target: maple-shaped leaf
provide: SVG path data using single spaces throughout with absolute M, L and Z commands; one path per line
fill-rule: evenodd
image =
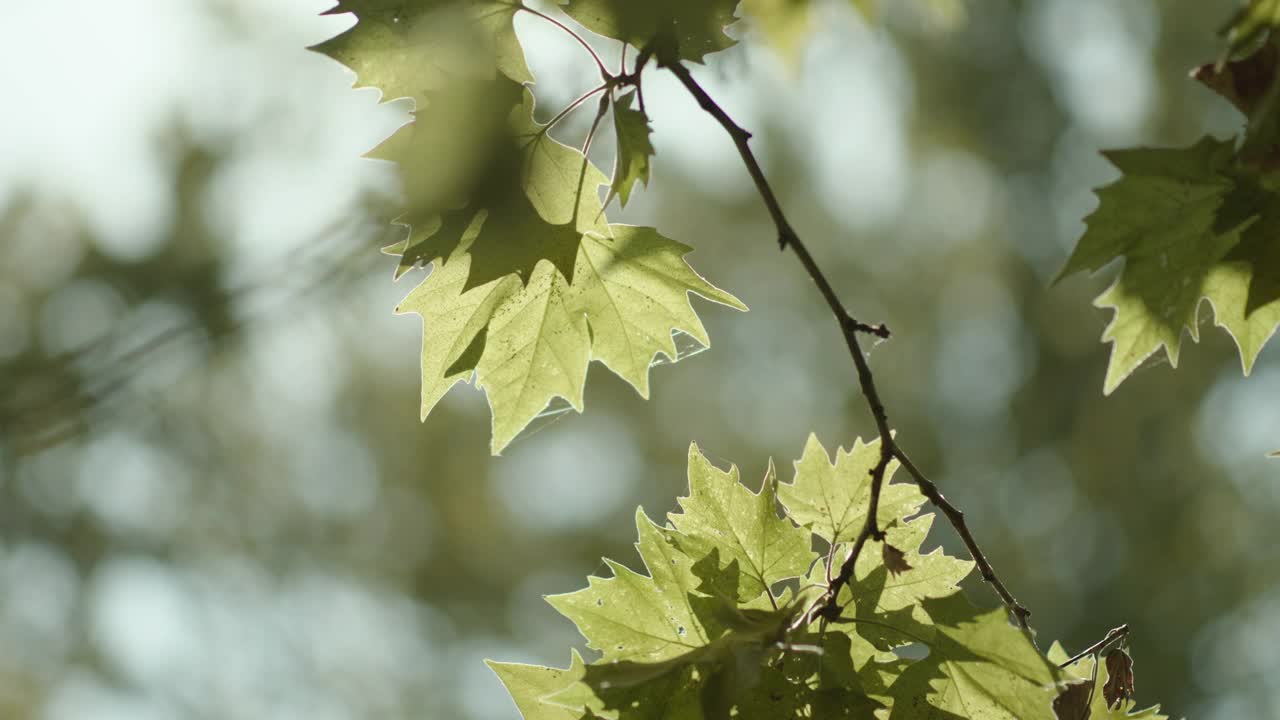
M 1204 295 L 1212 301 L 1216 324 L 1227 330 L 1239 349 L 1243 372 L 1248 375 L 1262 349 L 1280 325 L 1280 202 L 1280 194 L 1242 181 L 1238 194 L 1247 196 L 1246 203 L 1250 211 L 1256 210 L 1257 216 L 1240 233 L 1240 241 L 1211 271 L 1205 281 Z
M 593 358 L 599 360 L 634 387 L 643 398 L 649 395 L 649 368 L 659 352 L 674 360 L 678 355 L 673 338 L 673 331 L 683 331 L 705 346 L 710 343 L 706 330 L 691 306 L 689 292 L 742 311 L 748 309 L 737 298 L 707 282 L 690 267 L 684 258 L 691 248 L 664 237 L 652 228 L 614 224 L 609 227 L 610 236 L 590 234 L 582 240 L 567 301 L 574 311 L 585 314 L 592 333 L 591 349 Z
M 340 0 L 327 14 L 353 13 L 359 21 L 346 31 L 312 48 L 348 66 L 357 74 L 358 87 L 376 87 L 389 100 L 404 97 L 413 98 L 421 110 L 428 92 L 460 74 L 482 77 L 494 68 L 518 83 L 533 81 L 513 27 L 513 17 L 522 4 L 517 0 Z
M 401 174 L 406 212 L 397 220 L 408 227 L 406 239 L 391 249 L 402 255 L 401 272 L 417 264 L 450 257 L 455 250 L 462 248 L 473 256 L 468 289 L 512 273 L 527 281 L 539 260 L 548 259 L 566 279 L 572 280 L 583 232 L 611 234 L 596 190 L 608 180 L 579 150 L 561 144 L 547 134 L 547 127 L 533 121 L 534 102 L 531 92 L 508 80 L 500 78 L 480 83 L 460 81 L 446 91 L 432 92 L 426 109 L 416 114 L 413 122 L 372 152 L 369 157 L 396 162 Z
M 475 256 L 461 246 L 447 262 L 437 262 L 430 276 L 401 303 L 399 310 L 423 316 L 422 384 L 423 418 L 452 386 L 475 371 L 476 385 L 486 391 L 493 414 L 493 452 L 499 452 L 556 397 L 562 397 L 581 412 L 587 365 L 593 358 L 602 362 L 648 397 L 650 368 L 657 353 L 677 357 L 672 332 L 681 331 L 709 345 L 705 329 L 690 305 L 689 292 L 745 311 L 738 299 L 702 280 L 682 258 L 690 249 L 663 237 L 651 228 L 611 225 L 611 238 L 588 234 L 579 245 L 571 284 L 551 262 L 539 261 L 526 287 L 513 275 L 505 275 L 473 288 Z
M 486 660 L 486 664 L 498 677 L 514 701 L 524 720 L 580 720 L 582 713 L 544 699 L 569 687 L 580 679 L 584 671 L 584 664 L 579 654 L 573 650 L 569 669 L 516 663 L 505 663 Z
M 599 664 L 584 667 L 580 681 L 544 699 L 543 703 L 564 708 L 575 718 L 594 718 L 607 717 L 613 720 L 634 720 L 701 719 L 701 691 L 707 677 L 700 671 L 698 659 L 705 653 L 698 652 L 692 657 L 675 659 L 650 665 L 639 665 L 631 663 Z
M 555 397 L 562 397 L 580 412 L 583 406 L 583 394 L 590 354 L 590 338 L 585 315 L 572 309 L 566 300 L 568 285 L 552 263 L 539 263 L 526 286 L 495 309 L 488 327 L 484 350 L 477 364 L 477 385 L 485 390 L 492 412 L 492 448 L 496 455 Z M 431 341 L 424 338 L 424 347 Z
M 1036 649 L 1026 633 L 1012 626 L 1004 609 L 983 611 L 974 607 L 960 594 L 941 599 L 924 600 L 919 607 L 924 615 L 900 613 L 880 616 L 891 629 L 927 646 L 930 655 L 906 668 L 890 689 L 895 700 L 889 720 L 981 718 L 992 720 L 1055 720 L 1052 704 L 1062 673 Z M 926 616 L 932 625 L 921 620 Z
M 761 704 L 771 711 L 778 710 L 777 702 L 761 703 L 759 689 L 784 674 L 769 662 L 778 656 L 774 648 L 790 616 L 788 610 L 753 609 L 746 612 L 732 628 L 707 645 L 659 662 L 649 663 L 629 661 L 600 662 L 584 667 L 580 682 L 545 698 L 545 702 L 560 704 L 583 712 L 616 714 L 618 720 L 659 720 L 675 717 L 731 717 L 756 718 L 777 717 L 759 712 Z M 807 689 L 801 686 L 788 686 L 798 694 Z
M 1257 218 L 1244 212 L 1222 212 L 1238 184 L 1228 172 L 1233 155 L 1233 142 L 1205 138 L 1192 147 L 1178 150 L 1141 149 L 1106 153 L 1108 159 L 1125 174 L 1117 181 L 1097 191 L 1101 205 L 1086 220 L 1087 229 L 1058 279 L 1083 270 L 1095 271 L 1121 257 L 1126 261 L 1120 276 L 1094 303 L 1115 313 L 1102 338 L 1113 346 L 1103 392 L 1110 393 L 1148 357 L 1163 348 L 1173 366 L 1177 366 L 1181 334 L 1185 330 L 1198 341 L 1198 307 L 1205 297 L 1228 318 L 1233 312 L 1236 290 L 1247 290 L 1238 273 L 1222 266 L 1222 262 L 1241 239 L 1242 231 Z M 1255 352 L 1242 353 L 1246 368 L 1251 366 Z
M 397 313 L 416 313 L 422 317 L 425 337 L 421 358 L 422 381 L 421 398 L 421 415 L 424 419 L 441 398 L 458 382 L 471 376 L 484 350 L 488 327 L 496 308 L 521 293 L 521 285 L 515 277 L 510 276 L 464 291 L 471 259 L 465 255 L 447 264 L 435 267 L 431 274 L 404 299 L 397 308 Z
M 417 106 L 410 122 L 368 155 L 397 164 L 405 205 L 397 219 L 405 234 L 386 251 L 402 256 L 397 276 L 418 265 L 433 264 L 433 274 L 401 304 L 401 310 L 424 316 L 422 413 L 424 417 L 453 385 L 472 376 L 487 394 L 493 414 L 492 452 L 498 453 L 557 396 L 581 411 L 587 363 L 597 358 L 648 397 L 650 367 L 656 355 L 678 356 L 671 333 L 681 331 L 709 345 L 705 329 L 689 304 L 688 292 L 745 310 L 739 300 L 701 279 L 682 258 L 691 250 L 648 229 L 609 225 L 598 190 L 609 181 L 581 152 L 556 141 L 534 118 L 534 99 L 510 22 L 520 3 L 476 0 L 449 3 L 430 0 L 413 5 L 375 0 L 344 0 L 334 12 L 355 12 L 356 27 L 318 48 L 352 65 L 364 84 L 381 87 L 386 95 L 413 97 Z M 648 177 L 643 168 L 626 165 L 623 174 L 635 180 Z M 637 143 L 648 137 L 633 130 L 626 108 L 622 120 Z
M 618 197 L 621 205 L 625 206 L 636 181 L 648 185 L 650 173 L 650 159 L 655 153 L 650 137 L 652 131 L 647 114 L 643 110 L 631 108 L 636 92 L 632 91 L 619 97 L 613 104 L 613 115 L 617 146 L 614 173 L 606 206 L 614 195 Z
M 637 48 L 658 46 L 678 59 L 702 62 L 706 55 L 732 46 L 736 42 L 725 33 L 725 28 L 736 20 L 734 14 L 739 0 L 594 0 L 565 0 L 563 10 L 575 20 L 594 33 L 625 42 Z
M 570 280 L 582 232 L 609 233 L 596 188 L 608 181 L 580 152 L 556 142 L 533 118 L 533 97 L 526 87 L 531 81 L 511 20 L 523 6 L 515 0 L 424 0 L 415 4 L 386 0 L 344 0 L 330 12 L 354 12 L 358 21 L 350 30 L 316 47 L 356 70 L 359 84 L 379 87 L 387 97 L 412 97 L 416 106 L 410 122 L 368 156 L 398 164 L 406 207 L 397 219 L 405 228 L 405 236 L 387 250 L 403 256 L 399 273 L 419 264 L 448 258 L 460 246 L 473 254 L 468 289 L 515 272 L 527 282 L 539 260 L 549 260 Z
M 893 572 L 882 555 L 865 551 L 858 557 L 852 582 L 842 588 L 838 599 L 846 614 L 852 613 L 861 618 L 873 617 L 896 618 L 909 625 L 929 622 L 920 609 L 920 602 L 929 599 L 943 599 L 959 595 L 960 589 L 958 583 L 972 571 L 975 563 L 946 555 L 939 547 L 924 555 L 918 550 L 928 535 L 936 515 L 928 513 L 908 521 L 898 520 L 886 526 L 885 545 L 899 549 L 908 568 L 900 572 Z M 867 639 L 875 649 L 883 651 L 911 641 L 909 637 L 897 631 L 884 632 L 884 623 L 854 626 L 853 635 Z M 834 561 L 839 564 L 844 558 L 838 553 Z M 837 572 L 834 568 L 827 572 L 833 575 Z
M 858 438 L 850 451 L 838 448 L 835 463 L 815 436 L 810 434 L 801 459 L 795 463 L 795 475 L 792 483 L 780 485 L 778 494 L 790 517 L 830 543 L 851 542 L 861 530 L 866 518 L 870 498 L 871 472 L 880 459 L 880 441 L 876 440 L 865 444 Z M 925 500 L 914 485 L 888 482 L 899 464 L 894 459 L 886 468 L 878 514 L 879 527 L 885 528 L 895 521 L 915 514 Z
M 604 560 L 614 575 L 610 578 L 590 577 L 588 587 L 577 592 L 547 597 L 548 603 L 575 623 L 590 647 L 601 652 L 603 662 L 623 661 L 657 663 L 704 648 L 727 631 L 699 599 L 710 597 L 698 589 L 704 582 L 693 573 L 694 559 L 668 541 L 659 527 L 638 509 L 636 517 L 639 538 L 636 547 L 649 574 L 641 574 L 611 560 Z
M 873 553 L 863 551 L 855 567 L 853 587 L 845 590 L 852 593 L 854 588 L 862 601 L 869 602 L 880 611 L 890 611 L 908 607 L 928 598 L 943 598 L 959 592 L 958 583 L 972 571 L 975 563 L 946 555 L 940 547 L 922 555 L 919 550 L 933 523 L 935 516 L 930 512 L 908 522 L 897 522 L 886 530 L 886 545 L 898 549 L 902 554 L 907 568 L 896 573 Z
M 1125 718 L 1147 720 L 1168 720 L 1168 716 L 1161 713 L 1159 705 L 1152 706 L 1141 710 L 1135 710 L 1136 702 L 1131 699 L 1121 700 L 1117 705 L 1110 707 L 1104 693 L 1104 688 L 1110 679 L 1105 662 L 1098 667 L 1096 678 L 1094 674 L 1095 657 L 1088 655 L 1063 670 L 1066 676 L 1077 681 L 1087 681 L 1093 676 L 1094 686 L 1089 707 L 1088 720 L 1121 720 Z M 1051 663 L 1059 664 L 1065 662 L 1070 656 L 1056 641 L 1046 654 Z
M 755 494 L 741 484 L 736 466 L 724 472 L 711 464 L 695 444 L 689 450 L 689 496 L 678 499 L 682 512 L 669 514 L 668 519 L 678 533 L 672 535 L 674 544 L 692 557 L 704 557 L 716 550 L 723 563 L 737 562 L 741 576 L 736 600 L 746 602 L 759 596 L 780 581 L 805 575 L 818 556 L 811 550 L 811 533 L 779 515 L 777 508 L 777 484 L 771 464 L 759 492 Z
M 689 554 L 680 530 L 659 527 L 638 510 L 639 552 L 649 575 L 638 573 L 607 559 L 613 578 L 589 578 L 589 588 L 570 594 L 549 597 L 547 601 L 576 624 L 590 646 L 603 654 L 599 662 L 584 667 L 576 682 L 542 700 L 580 712 L 609 713 L 621 720 L 694 716 L 726 688 L 734 699 L 758 684 L 763 664 L 799 607 L 795 602 L 777 603 L 762 597 L 742 604 L 738 586 L 742 579 L 736 559 L 722 566 L 717 547 L 704 557 Z

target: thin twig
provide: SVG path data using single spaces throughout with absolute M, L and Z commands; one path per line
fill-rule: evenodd
M 883 324 L 873 326 L 859 321 L 846 309 L 832 286 L 786 217 L 774 192 L 749 146 L 751 134 L 736 123 L 702 87 L 683 64 L 669 57 L 657 56 L 659 66 L 668 69 L 678 78 L 702 109 L 716 119 L 732 139 L 777 229 L 779 248 L 793 250 L 837 320 L 855 365 L 858 381 L 880 436 L 880 458 L 871 474 L 870 501 L 866 520 L 828 590 L 797 618 L 792 628 L 805 626 L 816 618 L 838 618 L 840 611 L 838 600 L 840 590 L 851 581 L 857 561 L 868 539 L 883 541 L 884 535 L 877 522 L 880 495 L 889 463 L 894 457 L 901 461 L 928 499 L 943 511 L 961 536 L 987 582 L 991 584 L 1024 630 L 1029 629 L 1027 619 L 1030 613 L 1015 600 L 997 576 L 964 523 L 963 514 L 945 499 L 934 484 L 915 467 L 893 438 L 885 409 L 874 382 L 873 375 L 859 342 L 858 333 L 863 331 L 886 339 L 891 333 Z
M 1088 655 L 1096 655 L 1102 652 L 1106 647 L 1128 636 L 1129 632 L 1129 626 L 1125 624 L 1110 630 L 1103 639 L 1073 656 L 1059 665 L 1060 668 L 1065 668 L 1073 664 Z
M 610 95 L 607 93 L 601 96 L 596 115 L 595 115 L 589 132 L 584 142 L 582 149 L 583 158 L 579 176 L 576 194 L 576 200 L 570 223 L 571 227 L 577 227 L 578 214 L 580 209 L 585 177 L 590 162 L 588 154 L 595 135 L 601 121 L 609 109 Z
M 553 24 L 574 38 L 591 56 L 595 62 L 600 73 L 602 80 L 607 80 L 612 76 L 608 71 L 602 59 L 584 38 L 562 22 L 551 16 L 528 6 L 520 5 L 516 11 L 522 10 Z
M 610 83 L 606 82 L 588 91 L 576 99 L 558 113 L 545 125 L 540 128 L 538 134 L 540 136 L 548 132 L 565 117 L 588 99 L 600 92 L 609 89 Z
M 1029 630 L 1028 619 L 1031 613 L 1015 599 L 997 575 L 968 528 L 964 518 L 964 513 L 947 500 L 932 481 L 926 477 L 902 450 L 894 444 L 894 454 L 927 498 L 945 514 L 961 538 L 978 568 L 983 579 L 992 586 L 1003 602 L 1015 616 L 1019 625 L 1024 629 Z

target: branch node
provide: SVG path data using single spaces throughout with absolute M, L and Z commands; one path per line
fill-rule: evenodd
M 859 332 L 875 336 L 885 340 L 889 339 L 892 333 L 886 324 L 882 322 L 875 325 L 869 324 L 858 320 L 847 313 L 843 319 L 844 324 L 848 330 L 855 332 Z

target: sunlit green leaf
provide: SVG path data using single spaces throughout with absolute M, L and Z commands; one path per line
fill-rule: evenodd
M 1114 310 L 1114 315 L 1102 338 L 1113 345 L 1104 391 L 1110 393 L 1150 355 L 1163 349 L 1174 366 L 1178 361 L 1181 334 L 1186 329 L 1194 340 L 1198 339 L 1198 311 L 1202 298 L 1207 298 L 1228 317 L 1247 288 L 1239 274 L 1220 264 L 1240 241 L 1242 231 L 1257 218 L 1246 214 L 1221 212 L 1238 185 L 1228 173 L 1234 143 L 1205 138 L 1193 147 L 1180 150 L 1132 150 L 1107 153 L 1108 157 L 1124 174 L 1118 181 L 1099 190 L 1100 207 L 1086 220 L 1088 228 L 1059 277 L 1085 270 L 1095 271 L 1117 259 L 1125 258 L 1125 267 L 1113 285 L 1096 300 L 1097 306 Z
M 583 713 L 542 699 L 565 690 L 580 678 L 584 670 L 582 659 L 576 651 L 572 653 L 571 664 L 568 669 L 513 663 L 504 663 L 486 660 L 486 664 L 500 679 L 515 702 L 524 720 L 580 720 Z
M 692 557 L 703 557 L 716 550 L 724 562 L 736 561 L 742 576 L 737 599 L 746 602 L 758 596 L 780 581 L 805 575 L 817 556 L 811 549 L 811 533 L 778 515 L 775 476 L 771 466 L 758 493 L 753 493 L 740 483 L 736 466 L 724 472 L 712 465 L 695 445 L 689 449 L 689 496 L 678 499 L 683 512 L 670 514 L 668 518 L 678 532 L 674 543 Z
M 801 459 L 795 463 L 795 476 L 792 483 L 779 485 L 778 494 L 788 513 L 797 522 L 811 528 L 815 534 L 830 542 L 842 543 L 852 541 L 864 525 L 870 496 L 871 472 L 881 457 L 879 439 L 866 444 L 857 438 L 851 450 L 838 449 L 834 464 L 817 438 L 810 434 Z M 889 482 L 898 465 L 897 461 L 891 461 L 885 473 L 885 484 L 881 494 L 878 520 L 881 527 L 888 527 L 893 521 L 910 516 L 918 510 L 924 499 L 914 485 Z
M 581 411 L 587 363 L 597 358 L 648 397 L 650 368 L 656 355 L 678 356 L 671 333 L 683 332 L 708 346 L 707 332 L 690 305 L 689 292 L 744 310 L 740 301 L 699 277 L 682 258 L 691 250 L 648 229 L 608 224 L 598 190 L 609 180 L 577 150 L 557 141 L 534 118 L 534 100 L 511 22 L 520 4 L 498 1 L 400 3 L 381 0 L 344 0 L 333 12 L 355 12 L 358 22 L 352 29 L 317 48 L 356 69 L 362 84 L 381 88 L 387 97 L 412 97 L 417 105 L 411 122 L 369 154 L 372 158 L 395 162 L 401 177 L 405 208 L 397 219 L 405 234 L 386 251 L 402 256 L 397 276 L 419 265 L 434 264 L 433 276 L 407 298 L 401 308 L 424 316 L 422 412 L 424 417 L 451 386 L 474 374 L 493 411 L 493 450 L 498 453 L 557 396 Z M 636 181 L 647 181 L 650 146 L 647 120 L 626 95 L 618 103 L 615 115 L 622 153 L 612 189 L 626 199 Z
M 906 669 L 890 689 L 895 699 L 890 720 L 913 719 L 1056 720 L 1051 706 L 1061 672 L 1037 651 L 1026 634 L 1012 626 L 1005 610 L 979 611 L 959 594 L 944 599 L 923 601 L 920 606 L 932 623 L 932 627 L 899 612 L 895 629 L 912 640 L 921 641 L 928 647 L 929 655 Z
M 677 330 L 688 334 L 704 345 L 711 344 L 706 331 L 690 304 L 689 292 L 745 312 L 746 308 L 737 298 L 704 281 L 683 258 L 692 249 L 664 237 L 652 228 L 614 225 L 610 227 L 611 236 L 586 235 L 578 254 L 568 301 L 575 312 L 585 313 L 592 332 L 591 349 L 593 358 L 599 360 L 632 385 L 645 398 L 649 393 L 649 369 L 656 354 L 661 353 L 672 359 L 678 357 L 672 334 Z
M 493 452 L 498 453 L 555 397 L 562 397 L 580 411 L 583 405 L 583 392 L 590 355 L 590 340 L 585 316 L 573 311 L 566 300 L 568 285 L 552 264 L 544 262 L 537 266 L 527 286 L 495 309 L 490 322 L 485 348 L 477 366 L 477 385 L 485 390 L 493 413 Z
M 707 54 L 730 47 L 735 41 L 723 31 L 735 21 L 735 9 L 739 0 L 648 0 L 641 2 L 630 0 L 566 0 L 564 11 L 592 32 L 628 43 L 638 49 L 654 43 L 672 48 L 678 58 L 701 62 Z
M 468 378 L 475 369 L 485 345 L 485 334 L 495 308 L 519 293 L 521 288 L 518 279 L 510 276 L 464 291 L 471 258 L 465 255 L 447 264 L 439 264 L 427 279 L 412 291 L 399 305 L 397 312 L 419 314 L 423 320 L 425 339 L 421 356 L 422 384 L 422 418 L 426 416 L 440 399 L 459 381 Z
M 669 543 L 654 523 L 638 510 L 636 519 L 640 540 L 635 544 L 650 575 L 640 574 L 612 560 L 605 560 L 613 574 L 611 578 L 590 577 L 588 588 L 569 594 L 552 596 L 547 599 L 555 608 L 575 623 L 590 647 L 601 652 L 603 661 L 659 662 L 705 647 L 726 630 L 695 607 L 698 599 L 707 596 L 698 590 L 701 581 L 692 571 L 694 560 Z
M 613 114 L 617 145 L 616 163 L 609 197 L 616 196 L 624 207 L 636 182 L 648 184 L 650 172 L 650 159 L 655 153 L 650 139 L 651 129 L 648 117 L 644 111 L 631 107 L 636 93 L 632 91 L 621 96 L 613 103 Z
M 513 28 L 513 19 L 521 4 L 518 0 L 340 0 L 327 14 L 353 13 L 359 20 L 352 28 L 313 48 L 350 67 L 358 76 L 357 86 L 378 88 L 386 99 L 411 98 L 422 108 L 428 92 L 460 75 L 483 77 L 494 68 L 519 83 L 533 81 Z

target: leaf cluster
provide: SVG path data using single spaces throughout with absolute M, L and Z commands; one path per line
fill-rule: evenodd
M 1005 610 L 983 610 L 971 604 L 957 587 L 974 563 L 921 549 L 935 516 L 919 512 L 925 499 L 912 484 L 887 483 L 878 514 L 887 547 L 898 548 L 904 561 L 893 572 L 877 552 L 859 555 L 852 582 L 842 590 L 840 617 L 803 624 L 804 609 L 822 594 L 866 516 L 869 500 L 869 469 L 879 461 L 878 441 L 838 451 L 834 463 L 817 439 L 811 437 L 789 483 L 779 483 L 771 466 L 757 492 L 741 484 L 737 469 L 717 469 L 695 445 L 689 452 L 689 493 L 662 523 L 637 512 L 638 547 L 645 573 L 606 559 L 612 577 L 591 577 L 587 588 L 547 600 L 575 624 L 599 658 L 589 664 L 575 651 L 566 669 L 490 661 L 526 720 L 690 718 L 782 718 L 825 717 L 1055 719 L 1054 698 L 1080 676 L 1077 668 L 1061 671 L 1052 657 L 1038 651 L 1029 633 L 1012 626 Z M 1093 717 L 1125 717 L 1131 703 L 1119 710 L 1106 709 Z M 906 645 L 926 651 L 903 654 Z M 1157 717 L 1151 709 L 1138 717 Z
M 397 275 L 424 263 L 434 269 L 403 301 L 397 310 L 423 317 L 421 414 L 423 418 L 457 382 L 471 380 L 486 392 L 493 414 L 493 452 L 498 453 L 557 396 L 581 411 L 588 364 L 599 360 L 647 397 L 650 367 L 659 353 L 676 359 L 675 333 L 685 333 L 705 346 L 710 340 L 688 300 L 689 292 L 744 311 L 744 304 L 696 274 L 683 258 L 692 249 L 649 228 L 609 223 L 604 208 L 614 197 L 626 204 L 636 183 L 648 181 L 651 146 L 638 73 L 610 73 L 600 64 L 603 83 L 544 125 L 535 120 L 531 76 L 512 24 L 519 11 L 552 19 L 512 0 L 341 0 L 331 13 L 353 13 L 358 20 L 350 30 L 316 47 L 356 71 L 359 84 L 378 88 L 388 98 L 408 98 L 415 102 L 411 122 L 369 154 L 397 164 L 404 194 L 401 237 L 387 250 L 402 257 Z M 638 43 L 650 43 L 658 33 L 678 39 L 681 57 L 695 60 L 732 42 L 722 31 L 732 19 L 733 2 L 663 5 L 574 2 L 565 10 L 588 27 Z M 612 182 L 586 158 L 587 147 L 571 148 L 550 136 L 554 124 L 597 94 L 600 98 L 593 132 L 611 106 L 618 153 Z M 608 185 L 608 200 L 601 202 L 600 187 Z
M 1206 136 L 1192 146 L 1179 149 L 1131 149 L 1103 153 L 1122 174 L 1117 181 L 1098 190 L 1099 208 L 1086 219 L 1086 230 L 1058 279 L 1078 272 L 1097 271 L 1116 260 L 1124 260 L 1123 271 L 1094 304 L 1114 312 L 1102 338 L 1113 346 L 1103 389 L 1108 394 L 1153 354 L 1163 351 L 1172 366 L 1177 366 L 1183 331 L 1197 342 L 1205 300 L 1217 325 L 1227 330 L 1239 349 L 1243 371 L 1248 375 L 1259 353 L 1280 324 L 1280 164 L 1280 49 L 1270 35 L 1280 19 L 1280 5 L 1270 0 L 1254 0 L 1236 16 L 1226 30 L 1231 52 L 1243 54 L 1197 68 L 1192 76 L 1223 97 L 1247 118 L 1241 136 L 1222 140 Z
M 405 200 L 396 221 L 401 233 L 385 251 L 401 257 L 397 276 L 424 264 L 434 269 L 400 304 L 398 311 L 423 317 L 421 414 L 423 419 L 456 383 L 470 381 L 485 391 L 493 414 L 492 451 L 497 454 L 557 397 L 581 412 L 588 364 L 598 360 L 648 397 L 649 369 L 659 354 L 678 358 L 673 334 L 684 333 L 706 347 L 710 340 L 688 301 L 689 292 L 743 311 L 742 302 L 703 279 L 683 259 L 692 249 L 652 229 L 610 223 L 605 210 L 616 199 L 625 206 L 637 183 L 648 184 L 654 152 L 641 75 L 650 58 L 666 65 L 700 61 L 739 42 L 725 30 L 741 23 L 792 58 L 810 24 L 810 0 L 675 0 L 565 0 L 559 4 L 566 22 L 516 0 L 340 0 L 328 13 L 355 15 L 355 26 L 314 48 L 353 69 L 359 86 L 378 88 L 386 98 L 413 101 L 412 120 L 368 156 L 396 163 Z M 584 47 L 598 68 L 602 83 L 564 108 L 544 125 L 534 118 L 533 80 L 512 22 L 521 12 L 556 25 Z M 569 147 L 550 136 L 557 123 L 595 98 L 596 114 L 584 147 Z M 622 63 L 612 71 L 588 43 L 565 23 L 570 19 L 595 34 L 623 43 Z M 586 158 L 593 138 L 610 126 L 617 149 L 611 178 Z M 872 14 L 875 2 L 852 0 L 861 12 Z M 625 48 L 635 48 L 629 68 Z

